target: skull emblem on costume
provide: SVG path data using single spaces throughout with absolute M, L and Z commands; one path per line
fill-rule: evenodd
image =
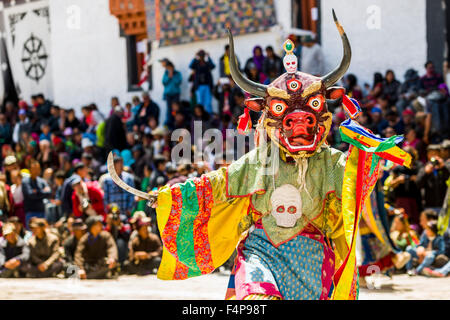
M 278 226 L 286 228 L 294 227 L 297 221 L 302 215 L 302 202 L 299 190 L 290 184 L 286 184 L 274 190 L 271 197 L 272 211 L 271 213 L 275 219 Z
M 285 56 L 283 60 L 284 66 L 288 74 L 296 73 L 298 70 L 298 61 L 297 57 L 293 54 L 289 54 Z

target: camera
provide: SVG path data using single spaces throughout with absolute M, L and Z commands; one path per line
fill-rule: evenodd
M 438 167 L 440 163 L 439 162 L 436 158 L 434 158 L 434 157 L 430 159 L 430 163 L 435 167 Z
M 81 202 L 81 206 L 84 212 L 90 205 L 90 203 L 89 199 L 85 198 L 83 198 Z

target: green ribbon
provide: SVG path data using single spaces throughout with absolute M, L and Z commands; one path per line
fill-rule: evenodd
M 393 136 L 389 138 L 383 139 L 377 147 L 368 147 L 357 140 L 350 137 L 343 133 L 341 128 L 339 128 L 340 134 L 343 141 L 352 145 L 359 149 L 369 153 L 373 153 L 370 174 L 371 175 L 375 169 L 381 157 L 375 154 L 379 152 L 383 152 L 397 146 L 395 141 L 400 137 L 398 136 Z M 357 138 L 361 136 L 358 133 Z

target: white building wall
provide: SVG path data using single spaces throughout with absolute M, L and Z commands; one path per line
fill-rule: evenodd
M 398 79 L 403 82 L 403 75 L 407 69 L 414 68 L 422 75 L 427 57 L 426 22 L 426 0 L 420 0 L 327 0 L 321 2 L 321 10 L 322 46 L 326 58 L 327 70 L 334 68 L 339 62 L 342 56 L 342 48 L 341 41 L 332 17 L 332 8 L 335 8 L 338 18 L 345 30 L 351 43 L 353 52 L 352 62 L 349 72 L 354 74 L 358 77 L 360 86 L 366 83 L 373 84 L 373 73 L 378 71 L 384 74 L 387 69 L 393 69 Z
M 84 105 L 95 102 L 104 113 L 109 113 L 111 96 L 118 96 L 122 104 L 129 100 L 132 94 L 128 92 L 126 49 L 126 43 L 125 38 L 120 37 L 119 24 L 117 18 L 110 14 L 109 0 L 49 0 L 50 8 L 53 63 L 54 95 L 54 102 L 64 107 L 73 107 L 78 111 Z

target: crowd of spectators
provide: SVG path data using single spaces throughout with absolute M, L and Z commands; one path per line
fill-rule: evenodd
M 78 118 L 74 110 L 55 105 L 41 94 L 31 97 L 31 101 L 6 102 L 0 114 L 0 145 L 3 161 L 0 176 L 0 219 L 2 226 L 0 245 L 0 277 L 29 277 L 70 276 L 75 273 L 81 278 L 115 278 L 121 273 L 153 274 L 160 263 L 162 248 L 154 209 L 147 206 L 146 202 L 119 188 L 107 173 L 106 158 L 110 151 L 114 151 L 114 166 L 120 178 L 129 185 L 145 192 L 156 190 L 163 185 L 179 183 L 219 167 L 204 161 L 178 164 L 172 162 L 171 151 L 176 142 L 171 140 L 171 133 L 177 129 L 193 130 L 195 121 L 202 121 L 202 132 L 210 128 L 235 129 L 248 95 L 237 87 L 230 75 L 228 45 L 224 53 L 217 62 L 220 68 L 220 77 L 215 83 L 212 74 L 215 64 L 205 51 L 200 50 L 190 64 L 192 74 L 182 75 L 168 59 L 160 60 L 166 71 L 162 79 L 167 110 L 165 117 L 160 117 L 160 108 L 146 92 L 122 106 L 117 96 L 112 98 L 109 112 L 104 115 L 94 103 L 81 108 L 82 117 Z M 428 256 L 413 246 L 409 238 L 424 232 L 416 246 L 428 248 L 430 242 L 442 249 L 443 242 L 448 253 L 448 241 L 438 240 L 433 223 L 421 221 L 421 212 L 438 212 L 443 206 L 450 169 L 450 96 L 443 77 L 435 72 L 433 64 L 429 62 L 422 77 L 413 69 L 407 71 L 401 84 L 392 70 L 374 75 L 374 84 L 359 86 L 356 75 L 349 74 L 342 80 L 348 95 L 359 100 L 363 111 L 358 121 L 379 136 L 388 138 L 394 135 L 406 135 L 401 147 L 413 157 L 412 168 L 386 165 L 383 179 L 386 205 L 393 221 L 393 231 L 399 243 L 421 263 Z M 282 60 L 269 45 L 263 54 L 262 47 L 256 47 L 242 69 L 251 80 L 268 83 L 283 73 Z M 345 151 L 349 148 L 340 138 L 338 126 L 347 117 L 341 107 L 333 111 L 333 125 L 327 141 L 333 147 Z M 191 85 L 190 101 L 179 99 L 184 75 Z M 428 262 L 415 271 L 437 275 Z M 213 113 L 212 98 L 217 99 L 218 111 Z M 312 47 L 317 57 L 317 44 L 312 43 L 305 51 Z M 400 220 L 399 211 L 409 222 Z M 252 112 L 252 118 L 257 119 L 258 114 Z

